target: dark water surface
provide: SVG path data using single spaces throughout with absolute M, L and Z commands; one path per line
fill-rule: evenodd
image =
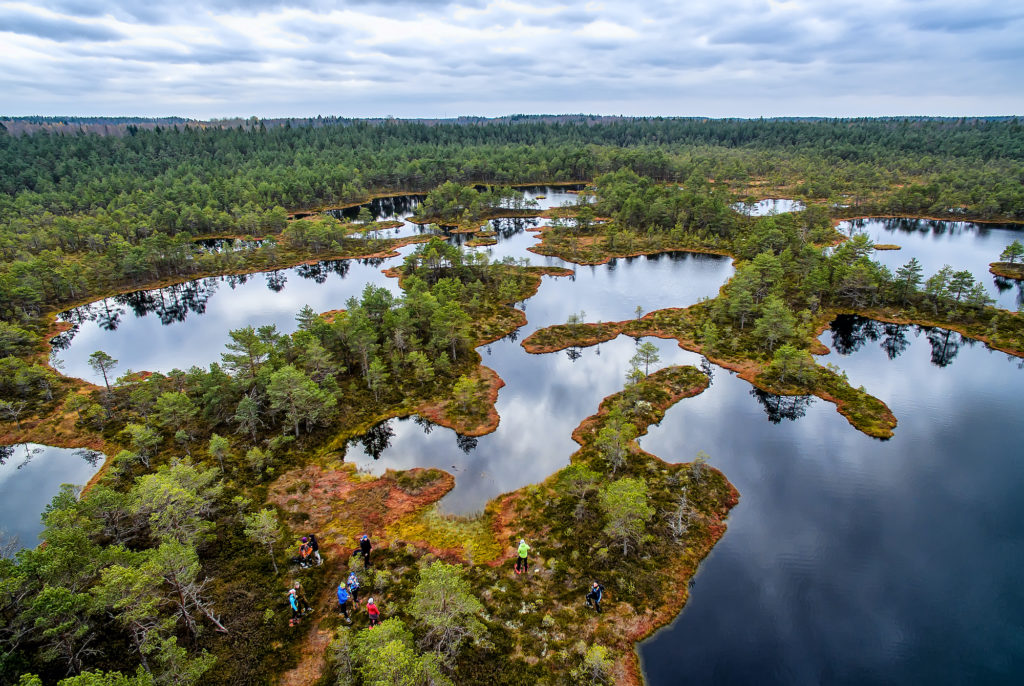
M 21 547 L 34 547 L 38 542 L 37 537 L 42 530 L 41 515 L 45 508 L 60 489 L 61 484 L 68 483 L 82 487 L 98 470 L 104 458 L 103 454 L 88 450 L 66 449 L 36 444 L 18 444 L 0 447 L 0 530 L 7 536 L 15 536 Z
M 876 243 L 900 245 L 902 249 L 893 251 L 875 251 L 871 258 L 894 271 L 916 257 L 923 267 L 924 278 L 931 276 L 947 264 L 958 270 L 969 269 L 977 280 L 985 285 L 990 296 L 996 300 L 995 307 L 1018 311 L 1024 303 L 1024 283 L 996 277 L 989 272 L 989 264 L 998 260 L 1001 252 L 1015 240 L 1024 240 L 1024 226 L 905 218 L 874 218 L 843 221 L 837 228 L 841 233 L 864 232 Z
M 828 346 L 840 341 L 844 353 L 824 357 L 889 405 L 900 421 L 890 441 L 873 440 L 853 430 L 831 405 L 816 399 L 787 407 L 797 418 L 766 421 L 765 409 L 751 399 L 749 386 L 729 374 L 717 374 L 708 392 L 677 404 L 643 442 L 645 449 L 667 458 L 689 459 L 703 449 L 743 494 L 730 516 L 728 531 L 697 573 L 690 602 L 675 623 L 640 646 L 649 684 L 796 684 L 1021 683 L 1024 678 L 1024 590 L 1019 581 L 1024 559 L 1023 444 L 1024 371 L 1020 360 L 953 336 L 956 355 L 935 353 L 950 346 L 944 332 L 843 318 L 821 338 Z

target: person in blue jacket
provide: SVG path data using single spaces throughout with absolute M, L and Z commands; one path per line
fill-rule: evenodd
M 600 603 L 603 597 L 604 587 L 595 580 L 593 582 L 589 592 L 586 596 L 586 601 L 588 606 L 593 606 L 599 614 L 602 612 Z
M 337 588 L 337 596 L 340 610 L 344 616 L 347 623 L 351 623 L 351 620 L 349 616 L 348 605 L 350 595 L 346 585 L 343 581 Z
M 300 622 L 300 615 L 297 592 L 294 588 L 289 590 L 288 599 L 292 614 L 289 625 L 293 627 Z

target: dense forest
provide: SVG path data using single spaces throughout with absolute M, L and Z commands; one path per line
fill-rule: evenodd
M 467 440 L 491 424 L 497 380 L 482 373 L 475 347 L 513 333 L 526 320 L 512 306 L 533 294 L 546 270 L 487 259 L 432 236 L 389 273 L 400 280 L 402 295 L 371 286 L 334 313 L 301 310 L 292 335 L 268 326 L 235 330 L 218 364 L 161 374 L 120 373 L 118 361 L 98 350 L 89 359 L 103 386 L 66 378 L 47 363 L 56 312 L 106 295 L 208 275 L 258 271 L 302 262 L 385 255 L 400 242 L 364 234 L 373 218 L 348 223 L 316 212 L 403 190 L 427 194 L 418 211 L 424 221 L 471 225 L 491 216 L 539 215 L 509 185 L 581 181 L 589 186 L 576 205 L 550 213 L 537 251 L 583 264 L 670 250 L 710 251 L 734 257 L 737 272 L 716 298 L 683 310 L 652 312 L 627 322 L 589 324 L 579 319 L 535 333 L 525 346 L 536 353 L 631 334 L 669 336 L 771 393 L 814 393 L 834 403 L 856 428 L 878 437 L 891 435 L 895 421 L 885 405 L 812 357 L 818 332 L 839 312 L 946 326 L 1019 354 L 1024 351 L 1021 315 L 995 309 L 973 273 L 946 268 L 928 276 L 913 259 L 893 273 L 872 260 L 873 246 L 864 236 L 842 237 L 832 227 L 836 217 L 881 213 L 1024 220 L 1024 132 L 1014 120 L 748 120 L 513 118 L 496 121 L 425 122 L 332 120 L 303 125 L 250 120 L 235 126 L 124 124 L 123 136 L 0 133 L 0 406 L 8 436 L 64 436 L 103 447 L 111 459 L 83 498 L 66 489 L 44 513 L 46 545 L 0 557 L 0 683 L 133 684 L 264 683 L 299 664 L 304 634 L 288 624 L 280 590 L 298 539 L 313 523 L 280 503 L 312 497 L 307 471 L 316 455 L 335 454 L 389 417 L 417 414 L 459 429 Z M 646 374 L 655 354 L 641 344 L 626 373 L 624 390 L 606 399 L 578 428 L 572 464 L 543 483 L 511 494 L 472 522 L 433 521 L 422 513 L 451 486 L 441 471 L 416 470 L 370 479 L 351 470 L 337 477 L 353 496 L 335 516 L 347 531 L 399 532 L 364 579 L 367 592 L 385 592 L 399 610 L 373 632 L 351 629 L 334 617 L 319 625 L 333 636 L 319 684 L 606 683 L 623 675 L 637 634 L 584 616 L 575 584 L 600 573 L 630 613 L 679 608 L 688 577 L 722 532 L 722 520 L 737 498 L 724 476 L 702 464 L 666 465 L 634 441 L 677 400 L 702 391 L 708 377 L 691 366 Z M 541 578 L 523 583 L 549 604 L 532 612 L 504 579 L 500 551 L 514 540 L 528 526 L 539 557 L 551 561 Z M 805 211 L 750 218 L 732 207 L 737 200 L 775 194 L 804 199 Z M 334 574 L 357 566 L 346 561 L 297 573 L 313 603 L 333 592 Z M 236 251 L 209 250 L 196 238 L 243 236 Z M 434 541 L 454 538 L 474 552 L 472 565 Z M 396 500 L 414 504 L 401 513 L 385 505 Z

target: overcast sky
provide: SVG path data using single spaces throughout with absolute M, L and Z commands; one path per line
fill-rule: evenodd
M 631 2 L 565 0 L 347 0 L 171 0 L 34 0 L 27 2 L 0 1 L 0 115 L 114 115 L 210 117 L 315 115 L 424 117 L 529 113 L 743 116 L 991 115 L 1024 113 L 1024 3 L 1017 0 L 790 0 L 638 0 Z

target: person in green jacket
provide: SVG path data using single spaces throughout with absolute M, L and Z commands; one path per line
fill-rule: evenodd
M 527 557 L 530 547 L 525 542 L 525 540 L 521 539 L 518 548 L 518 556 L 515 565 L 515 573 L 520 574 L 527 570 Z

